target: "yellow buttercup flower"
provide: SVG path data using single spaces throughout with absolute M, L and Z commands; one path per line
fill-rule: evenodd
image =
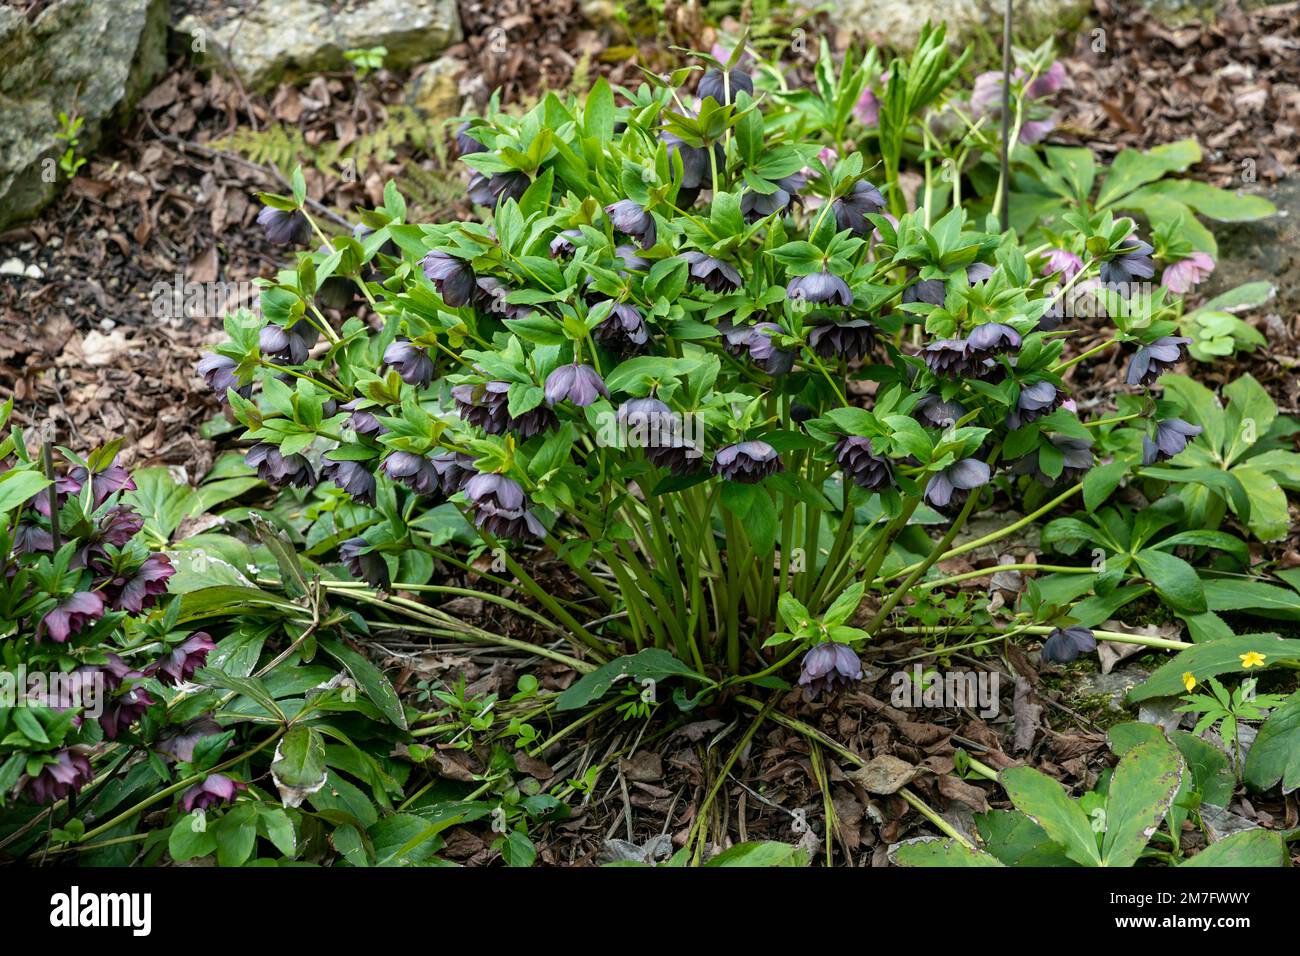
M 1251 667 L 1264 665 L 1266 655 L 1253 651 L 1238 656 L 1242 662 L 1242 666 L 1247 669 Z
M 1190 692 L 1195 688 L 1197 682 L 1191 671 L 1183 673 L 1182 677 L 1183 683 L 1187 691 Z

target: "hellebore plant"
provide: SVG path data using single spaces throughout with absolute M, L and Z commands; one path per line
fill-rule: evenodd
M 772 74 L 713 61 L 691 94 L 686 70 L 625 90 L 598 81 L 582 103 L 551 94 L 520 117 L 494 109 L 468 126 L 475 147 L 461 146 L 481 221 L 409 224 L 403 199 L 390 183 L 382 207 L 363 213 L 364 239 L 342 234 L 265 285 L 261 321 L 244 312 L 227 320 L 228 340 L 199 368 L 245 428 L 250 466 L 279 486 L 329 480 L 353 503 L 351 527 L 334 526 L 347 570 L 379 590 L 429 587 L 435 561 L 470 568 L 462 543 L 475 537 L 497 571 L 484 580 L 523 591 L 549 629 L 566 637 L 581 661 L 600 663 L 648 649 L 666 650 L 712 686 L 768 679 L 802 656 L 805 689 L 828 691 L 857 679 L 856 648 L 898 622 L 894 610 L 953 544 L 970 516 L 999 495 L 1040 517 L 1078 495 L 1100 453 L 1126 471 L 1143 460 L 1137 427 L 1080 420 L 1062 372 L 1109 349 L 1125 348 L 1137 401 L 1156 407 L 1145 391 L 1184 356 L 1176 325 L 1143 309 L 1117 309 L 1113 336 L 1088 352 L 1065 359 L 1066 294 L 1105 273 L 1140 275 L 1149 250 L 1130 219 L 1071 213 L 1057 243 L 1029 250 L 969 214 L 931 166 L 919 210 L 905 212 L 897 180 L 903 133 L 914 134 L 925 111 L 940 109 L 955 74 L 939 32 L 929 32 L 912 60 L 894 62 L 879 105 L 879 155 L 818 139 L 818 118 L 831 117 L 842 132 L 877 68 L 873 57 L 835 72 L 824 51 L 817 91 L 786 91 Z M 372 315 L 333 326 L 315 300 L 323 279 L 354 280 Z M 308 358 L 263 350 L 266 324 L 312 329 Z M 540 554 L 562 563 L 586 595 L 559 594 L 535 573 Z M 1020 623 L 1042 635 L 1069 624 L 1068 608 L 1048 605 L 1048 617 L 1024 609 Z M 301 191 L 263 200 L 313 223 Z M 793 646 L 775 660 L 765 645 L 782 619 Z M 807 621 L 835 621 L 827 629 L 790 625 L 791 600 Z M 1177 428 L 1166 422 L 1153 447 L 1172 452 Z M 919 533 L 920 519 L 948 525 L 938 541 Z M 485 600 L 519 606 L 485 588 Z M 1120 301 L 1125 289 L 1097 289 Z

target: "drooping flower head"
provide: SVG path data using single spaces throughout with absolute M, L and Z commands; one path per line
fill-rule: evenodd
M 209 653 L 216 647 L 216 643 L 208 633 L 201 631 L 192 634 L 157 661 L 145 669 L 145 673 L 155 675 L 164 686 L 175 686 L 189 681 L 196 671 L 206 663 Z
M 824 642 L 816 645 L 807 652 L 802 660 L 799 684 L 803 689 L 804 699 L 810 701 L 823 692 L 832 692 L 861 679 L 863 674 L 861 662 L 856 653 L 847 645 L 835 642 Z
M 458 308 L 468 304 L 476 291 L 475 274 L 467 261 L 453 256 L 441 250 L 436 249 L 429 252 L 421 262 L 424 274 L 434 286 L 443 300 L 449 307 Z
M 853 294 L 847 283 L 838 276 L 825 270 L 793 278 L 787 286 L 787 298 L 795 302 L 822 303 L 837 304 L 845 307 L 852 306 L 854 299 Z
M 530 537 L 544 537 L 546 532 L 540 520 L 527 509 L 527 502 L 522 488 L 517 482 L 505 475 L 493 473 L 479 473 L 469 480 L 465 487 L 465 494 L 473 511 L 476 525 L 496 536 L 511 539 Z
M 131 575 L 115 577 L 105 586 L 104 591 L 109 597 L 110 607 L 114 610 L 138 613 L 152 606 L 167 589 L 167 582 L 176 572 L 166 554 L 152 554 Z
M 318 337 L 317 330 L 307 322 L 298 322 L 291 330 L 270 322 L 259 331 L 259 350 L 264 356 L 294 365 L 301 365 L 307 360 L 311 346 L 315 344 Z
M 741 276 L 734 266 L 724 260 L 693 250 L 682 253 L 682 257 L 688 264 L 690 277 L 698 282 L 711 292 L 724 293 L 738 289 L 741 284 Z
M 585 407 L 594 403 L 599 395 L 609 398 L 609 392 L 603 380 L 593 367 L 584 364 L 575 363 L 561 366 L 548 375 L 544 387 L 544 395 L 546 403 L 552 406 L 567 400 L 580 407 Z
M 848 361 L 860 360 L 870 352 L 875 343 L 875 327 L 863 318 L 844 321 L 825 320 L 817 322 L 808 333 L 808 344 L 820 358 L 839 358 Z
M 245 457 L 246 464 L 255 468 L 259 477 L 273 487 L 310 487 L 316 481 L 309 461 L 302 454 L 283 455 L 278 447 L 270 443 L 260 442 L 250 448 Z
M 859 486 L 871 490 L 892 486 L 893 482 L 892 468 L 889 459 L 875 453 L 869 438 L 850 435 L 840 439 L 835 446 L 834 451 L 835 460 L 847 477 Z
M 1135 278 L 1150 279 L 1154 274 L 1153 246 L 1132 235 L 1117 254 L 1102 264 L 1100 274 L 1101 281 L 1108 286 L 1121 286 L 1132 282 Z
M 227 397 L 227 390 L 233 387 L 241 397 L 248 398 L 252 392 L 252 384 L 241 385 L 236 372 L 238 365 L 234 359 L 217 353 L 211 353 L 203 356 L 195 366 L 196 373 L 204 379 L 208 387 L 215 392 L 220 400 L 224 402 Z
M 366 539 L 358 536 L 347 539 L 339 547 L 340 559 L 353 577 L 363 581 L 380 590 L 387 590 L 390 586 L 390 577 L 387 564 L 382 555 L 372 547 Z
M 1185 449 L 1189 441 L 1202 432 L 1203 428 L 1178 418 L 1172 418 L 1157 422 L 1154 439 L 1148 435 L 1143 435 L 1143 465 L 1150 465 L 1173 458 Z
M 624 199 L 605 207 L 605 211 L 615 229 L 636 240 L 643 249 L 648 249 L 656 244 L 657 238 L 657 229 L 654 217 L 635 201 Z
M 418 387 L 427 386 L 432 379 L 434 368 L 432 359 L 425 350 L 403 339 L 398 339 L 390 344 L 385 350 L 383 358 L 384 364 L 398 371 L 399 375 L 406 384 Z
M 752 96 L 754 88 L 753 79 L 746 73 L 737 67 L 725 72 L 716 68 L 706 70 L 697 87 L 697 94 L 700 99 L 711 98 L 717 103 L 725 105 L 734 103 L 738 92 L 742 91 Z
M 609 315 L 592 330 L 592 336 L 596 341 L 609 350 L 621 355 L 633 354 L 643 349 L 649 340 L 649 333 L 640 309 L 632 303 L 613 303 Z
M 48 805 L 79 792 L 94 776 L 89 759 L 81 748 L 64 748 L 54 755 L 54 762 L 43 765 L 36 776 L 26 778 L 21 790 L 39 804 Z
M 326 460 L 321 469 L 321 477 L 332 482 L 355 500 L 363 504 L 374 507 L 377 484 L 373 474 L 364 462 L 347 460 L 343 461 Z
M 311 237 L 311 228 L 309 220 L 300 210 L 282 210 L 267 205 L 259 213 L 257 221 L 263 228 L 267 241 L 274 245 L 307 245 Z
M 782 334 L 782 328 L 774 322 L 759 322 L 752 327 L 744 342 L 751 360 L 768 374 L 774 376 L 786 375 L 793 368 L 794 352 L 778 347 L 776 337 Z
M 1071 251 L 1059 248 L 1053 248 L 1049 253 L 1042 271 L 1043 276 L 1058 275 L 1067 282 L 1074 278 L 1083 267 L 1082 259 Z
M 466 383 L 452 387 L 451 393 L 462 419 L 490 434 L 515 433 L 522 441 L 553 428 L 559 423 L 555 413 L 547 406 L 541 405 L 515 416 L 510 415 L 508 406 L 510 383 L 503 381 L 491 381 L 481 384 Z
M 968 347 L 971 352 L 985 355 L 1004 354 L 1018 350 L 1021 345 L 1021 336 L 1015 329 L 1002 323 L 990 322 L 976 326 L 966 338 Z
M 65 643 L 71 635 L 79 633 L 94 622 L 102 618 L 105 610 L 105 599 L 102 593 L 97 591 L 84 591 L 74 593 L 45 614 L 36 633 L 38 644 L 43 635 L 60 644 Z
M 988 464 L 975 458 L 967 458 L 949 465 L 931 477 L 927 484 L 924 497 L 927 502 L 936 508 L 959 507 L 965 503 L 971 490 L 981 487 L 989 482 L 991 474 Z
M 425 457 L 411 452 L 401 451 L 393 451 L 384 462 L 383 469 L 386 476 L 422 496 L 442 496 L 437 474 L 431 462 Z
M 1126 384 L 1133 386 L 1149 386 L 1184 358 L 1185 347 L 1191 340 L 1185 337 L 1175 336 L 1162 336 L 1151 343 L 1140 346 L 1131 359 L 1126 374 Z
M 838 230 L 850 229 L 855 236 L 867 239 L 876 227 L 865 216 L 880 213 L 885 208 L 885 200 L 879 189 L 867 180 L 860 180 L 854 183 L 849 193 L 836 198 L 830 205 Z
M 1007 428 L 1014 430 L 1048 415 L 1062 404 L 1064 396 L 1051 382 L 1043 380 L 1021 388 L 1015 407 L 1007 415 Z
M 715 455 L 712 465 L 712 473 L 731 481 L 752 484 L 785 469 L 779 455 L 771 445 L 761 440 L 749 440 L 722 447 Z
M 182 811 L 187 814 L 197 810 L 203 811 L 234 802 L 238 794 L 247 789 L 247 784 L 237 781 L 220 773 L 208 774 L 203 782 L 191 787 L 182 794 L 181 805 Z
M 1215 261 L 1206 252 L 1196 251 L 1189 256 L 1167 267 L 1162 275 L 1161 284 L 1172 292 L 1184 295 L 1209 276 L 1215 268 Z
M 1097 646 L 1095 636 L 1090 629 L 1080 626 L 1071 626 L 1064 628 L 1057 628 L 1051 632 L 1042 646 L 1041 659 L 1046 662 L 1059 664 L 1068 663 L 1078 658 L 1081 653 L 1094 651 Z

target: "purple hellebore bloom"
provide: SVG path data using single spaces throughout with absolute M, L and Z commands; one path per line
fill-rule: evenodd
M 1172 418 L 1157 422 L 1154 440 L 1147 435 L 1143 435 L 1143 464 L 1149 466 L 1161 461 L 1169 460 L 1183 451 L 1189 442 L 1204 430 L 1201 426 L 1195 425 L 1178 418 Z
M 272 323 L 262 328 L 259 333 L 259 349 L 263 355 L 295 366 L 300 365 L 307 361 L 310 348 L 314 345 L 318 337 L 316 329 L 306 322 L 299 322 L 291 330 Z
M 505 199 L 519 200 L 532 183 L 526 173 L 518 171 L 509 171 L 488 176 L 476 172 L 471 176 L 467 191 L 469 197 L 473 203 L 495 209 L 497 204 Z
M 1044 380 L 1022 387 L 1018 396 L 1016 406 L 1007 414 L 1006 423 L 1008 428 L 1014 430 L 1039 419 L 1049 414 L 1061 405 L 1064 396 L 1052 383 Z
M 878 126 L 879 118 L 879 99 L 871 88 L 866 87 L 852 109 L 852 115 L 863 127 L 872 128 Z
M 174 647 L 165 655 L 145 669 L 146 675 L 155 675 L 161 684 L 172 687 L 189 681 L 196 671 L 206 663 L 209 653 L 216 647 L 216 643 L 208 633 L 201 631 L 193 633 L 184 641 Z
M 803 301 L 815 303 L 832 303 L 847 307 L 853 305 L 853 294 L 847 283 L 841 278 L 831 273 L 823 271 L 793 278 L 787 286 L 787 299 L 794 301 Z
M 593 338 L 604 347 L 619 355 L 628 355 L 641 351 L 649 340 L 649 333 L 640 310 L 632 303 L 613 303 L 609 314 L 592 332 Z
M 241 397 L 248 398 L 252 392 L 252 384 L 240 385 L 236 372 L 237 364 L 235 360 L 217 353 L 211 353 L 203 356 L 196 364 L 195 369 L 198 375 L 204 379 L 208 387 L 217 393 L 219 399 L 224 402 L 227 396 L 227 389 L 234 388 Z
M 771 475 L 784 470 L 784 466 L 776 450 L 767 442 L 759 440 L 748 440 L 724 447 L 716 453 L 711 467 L 712 473 L 727 480 L 750 484 L 758 483 Z
M 360 536 L 347 539 L 339 547 L 340 559 L 352 577 L 364 581 L 380 591 L 389 589 L 391 582 L 387 564 L 381 553 L 373 549 L 367 540 Z
M 722 70 L 715 68 L 708 69 L 701 78 L 697 88 L 697 95 L 700 99 L 711 98 L 720 105 L 731 104 L 735 102 L 737 92 L 742 91 L 752 96 L 754 88 L 753 79 L 739 67 L 728 70 L 725 76 Z
M 1022 143 L 1032 145 L 1041 142 L 1056 128 L 1056 121 L 1053 116 L 1038 120 L 1026 120 L 1022 124 L 1018 139 Z
M 994 267 L 985 263 L 977 262 L 973 262 L 966 267 L 966 272 L 968 283 L 973 286 L 988 279 L 993 275 L 995 271 Z
M 355 500 L 365 505 L 374 506 L 377 483 L 373 474 L 364 462 L 351 460 L 337 461 L 327 459 L 321 468 L 321 477 L 330 481 Z
M 384 473 L 391 479 L 409 488 L 417 494 L 423 496 L 441 495 L 437 471 L 426 457 L 411 452 L 401 451 L 393 451 L 383 463 Z
M 476 139 L 469 135 L 475 127 L 468 120 L 458 128 L 456 135 L 456 143 L 458 156 L 463 156 L 475 153 L 487 151 L 487 147 Z
M 989 482 L 991 475 L 990 467 L 984 462 L 974 458 L 968 458 L 952 464 L 933 475 L 927 484 L 924 497 L 926 501 L 936 508 L 956 507 L 964 504 L 971 490 L 984 486 Z
M 1053 62 L 1047 71 L 1033 79 L 1026 87 L 1026 93 L 1032 99 L 1041 99 L 1053 95 L 1065 86 L 1068 80 L 1067 72 L 1063 62 L 1058 60 Z
M 131 577 L 115 577 L 105 588 L 105 593 L 110 595 L 110 607 L 114 610 L 138 613 L 152 606 L 162 594 L 167 593 L 167 580 L 175 574 L 175 569 L 165 554 L 153 554 L 147 558 Z
M 737 290 L 742 284 L 741 275 L 734 266 L 724 260 L 692 250 L 682 253 L 682 258 L 689 264 L 689 275 L 708 290 L 717 293 L 723 293 Z
M 1095 637 L 1090 629 L 1080 626 L 1053 629 L 1044 642 L 1041 651 L 1041 659 L 1046 662 L 1061 664 L 1074 661 L 1081 653 L 1095 651 L 1097 646 Z
M 238 793 L 247 789 L 247 784 L 235 780 L 222 774 L 216 773 L 209 775 L 203 782 L 192 787 L 185 791 L 181 798 L 181 810 L 187 814 L 197 810 L 205 811 L 209 809 L 234 802 Z
M 429 460 L 438 478 L 438 482 L 444 493 L 449 496 L 463 490 L 468 481 L 476 474 L 474 457 L 464 453 L 448 451 L 433 455 Z
M 654 246 L 657 240 L 657 229 L 654 217 L 635 201 L 624 199 L 605 207 L 605 211 L 615 229 L 637 240 L 643 250 Z
M 267 205 L 260 212 L 257 218 L 257 223 L 263 227 L 267 241 L 274 245 L 306 245 L 310 241 L 311 227 L 307 217 L 299 210 L 281 210 Z
M 1053 248 L 1050 252 L 1042 271 L 1043 276 L 1060 275 L 1064 281 L 1069 281 L 1083 269 L 1082 258 L 1067 249 Z
M 65 599 L 53 609 L 46 613 L 37 629 L 36 636 L 38 644 L 43 634 L 48 635 L 51 640 L 60 644 L 65 643 L 72 634 L 79 633 L 94 622 L 102 618 L 105 610 L 105 599 L 102 593 L 95 591 L 81 591 L 73 594 Z
M 777 346 L 775 336 L 781 335 L 783 330 L 774 322 L 760 322 L 753 326 L 745 340 L 745 345 L 752 361 L 770 375 L 775 377 L 786 374 L 792 369 L 795 355 L 793 351 L 781 349 Z
M 172 760 L 189 762 L 193 759 L 195 747 L 205 738 L 221 733 L 222 728 L 208 713 L 178 727 L 170 727 L 161 733 L 154 746 L 155 751 L 161 755 Z
M 820 321 L 809 330 L 807 338 L 809 346 L 820 358 L 841 358 L 850 361 L 863 359 L 875 345 L 875 328 L 869 321 L 862 319 L 844 321 Z
M 798 192 L 806 185 L 806 176 L 800 171 L 776 181 L 774 191 L 766 194 L 749 188 L 743 192 L 740 203 L 740 209 L 746 222 L 753 223 L 772 215 L 783 213 L 797 202 L 801 202 Z
M 860 659 L 848 645 L 832 642 L 823 642 L 812 647 L 805 655 L 801 664 L 801 672 L 798 683 L 802 687 L 805 700 L 810 701 L 823 692 L 832 692 L 861 679 L 863 673 Z
M 1185 258 L 1167 267 L 1162 275 L 1161 284 L 1172 292 L 1179 294 L 1185 294 L 1206 278 L 1214 271 L 1216 263 L 1207 253 L 1198 251 Z
M 609 398 L 609 392 L 604 382 L 594 368 L 585 364 L 574 363 L 560 366 L 548 375 L 544 387 L 544 397 L 547 404 L 552 406 L 567 400 L 580 407 L 585 407 L 594 403 L 599 395 Z
M 13 550 L 15 554 L 30 554 L 42 552 L 53 553 L 53 540 L 51 532 L 36 525 L 27 523 L 20 523 L 14 533 L 13 544 Z
M 467 261 L 435 248 L 420 261 L 425 276 L 433 284 L 445 303 L 452 308 L 462 307 L 469 303 L 477 290 L 475 274 Z
M 518 483 L 505 475 L 494 473 L 479 473 L 469 480 L 464 488 L 467 499 L 475 513 L 475 524 L 496 536 L 513 539 L 527 536 L 544 537 L 546 533 L 545 527 L 528 509 L 523 490 Z
M 80 748 L 64 748 L 55 755 L 55 762 L 44 765 L 35 777 L 27 777 L 21 787 L 36 803 L 48 805 L 78 792 L 93 779 L 93 771 L 89 759 Z
M 644 449 L 647 458 L 655 467 L 663 468 L 681 477 L 695 472 L 702 463 L 702 452 L 682 436 L 681 420 L 666 403 L 656 398 L 647 397 L 627 400 L 617 410 L 617 421 L 623 430 L 638 439 L 637 444 Z
M 1135 235 L 1128 238 L 1127 242 L 1114 257 L 1102 264 L 1100 274 L 1101 282 L 1107 286 L 1122 285 L 1132 282 L 1135 278 L 1150 279 L 1154 274 L 1153 250 L 1151 245 L 1139 239 Z
M 80 494 L 88 480 L 93 484 L 93 502 L 97 508 L 114 494 L 121 491 L 135 490 L 136 486 L 128 471 L 114 462 L 107 467 L 96 472 L 91 476 L 83 466 L 76 466 L 56 479 L 55 488 L 61 505 L 68 496 Z M 42 515 L 50 517 L 48 493 L 42 492 L 35 496 L 32 506 Z
M 885 208 L 885 200 L 878 188 L 866 180 L 859 180 L 853 184 L 850 192 L 833 200 L 831 207 L 838 230 L 848 229 L 858 238 L 867 238 L 876 228 L 865 216 L 879 213 Z
M 577 229 L 566 229 L 555 236 L 549 247 L 552 256 L 567 258 L 572 256 L 577 251 L 573 241 L 582 237 L 582 232 Z
M 1149 386 L 1184 358 L 1184 348 L 1191 340 L 1185 337 L 1175 336 L 1162 336 L 1151 343 L 1140 346 L 1131 359 L 1126 374 L 1126 384 L 1131 385 Z
M 677 201 L 678 208 L 685 209 L 692 205 L 707 182 L 712 184 L 712 171 L 706 147 L 694 147 L 687 144 L 679 137 L 669 132 L 660 132 L 660 138 L 667 147 L 670 160 L 673 153 L 677 152 L 683 163 L 683 175 Z M 725 164 L 725 155 L 721 142 L 713 146 L 719 169 Z
M 1052 487 L 1060 483 L 1073 484 L 1083 477 L 1091 468 L 1094 462 L 1090 440 L 1075 438 L 1062 435 L 1052 434 L 1047 436 L 1049 441 L 1061 454 L 1063 463 L 1061 473 L 1054 478 L 1046 474 L 1040 467 L 1040 450 L 1035 449 L 1016 461 L 1011 468 L 1012 473 L 1019 475 L 1030 475 L 1040 484 L 1046 487 Z
M 433 378 L 434 364 L 432 359 L 425 350 L 404 339 L 398 339 L 390 344 L 385 350 L 383 360 L 385 365 L 397 370 L 403 381 L 409 385 L 420 387 L 426 387 Z
M 558 421 L 553 411 L 544 405 L 540 405 L 516 417 L 509 414 L 508 405 L 509 382 L 490 381 L 482 384 L 466 383 L 452 387 L 451 393 L 462 419 L 490 434 L 504 434 L 511 431 L 523 441 L 555 427 Z
M 1003 93 L 1002 73 L 998 71 L 987 71 L 975 76 L 969 101 L 971 112 L 976 117 L 997 115 L 1001 112 Z
M 1021 345 L 1021 335 L 1013 328 L 1002 323 L 990 322 L 975 327 L 969 334 L 966 341 L 969 349 L 972 353 L 993 354 L 1003 354 L 1018 350 Z
M 969 344 L 966 339 L 938 339 L 926 346 L 922 351 L 922 357 L 926 364 L 934 374 L 956 377 L 970 374 L 977 370 L 977 360 L 972 356 Z
M 893 485 L 893 474 L 889 459 L 874 452 L 870 439 L 862 436 L 848 435 L 840 439 L 834 447 L 835 460 L 845 475 L 857 485 L 870 490 L 875 490 Z
M 943 429 L 950 429 L 969 412 L 967 408 L 955 401 L 944 401 L 939 395 L 926 394 L 913 407 L 912 416 L 922 424 L 928 427 Z
M 651 267 L 652 263 L 647 259 L 641 256 L 637 248 L 630 245 L 620 245 L 615 248 L 616 261 L 621 261 L 621 267 L 615 266 L 621 275 L 625 276 L 630 272 L 647 272 Z
M 923 302 L 942 307 L 946 299 L 946 284 L 943 279 L 935 278 L 933 279 L 921 279 L 905 288 L 901 299 L 902 303 Z
M 315 478 L 310 463 L 302 454 L 283 455 L 278 447 L 270 443 L 260 442 L 251 447 L 244 458 L 247 465 L 255 467 L 259 478 L 273 487 L 291 486 L 296 487 L 309 487 L 314 484 Z
M 105 738 L 112 741 L 138 721 L 149 708 L 158 702 L 144 686 L 135 686 L 120 693 L 108 702 L 98 720 Z
M 347 422 L 348 426 L 359 436 L 372 438 L 387 432 L 387 428 L 381 424 L 375 415 L 361 407 L 363 399 L 354 399 L 341 406 L 342 410 L 349 412 L 350 416 Z
M 95 536 L 101 541 L 119 548 L 124 546 L 141 531 L 144 525 L 144 518 L 128 505 L 117 505 L 105 512 L 101 519 Z

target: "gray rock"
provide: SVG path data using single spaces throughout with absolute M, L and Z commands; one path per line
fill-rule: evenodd
M 1109 698 L 1108 706 L 1113 710 L 1119 712 L 1126 711 L 1125 699 L 1129 690 L 1146 680 L 1150 674 L 1140 668 L 1132 667 L 1122 671 L 1105 674 L 1090 674 L 1083 677 L 1079 682 L 1074 692 L 1076 696 L 1089 697 L 1100 697 L 1105 696 Z
M 834 23 L 872 37 L 895 49 L 909 49 L 914 45 L 925 22 L 947 21 L 949 39 L 961 45 L 983 34 L 1000 38 L 1004 4 L 993 0 L 836 0 L 832 17 Z M 1039 41 L 1059 30 L 1075 28 L 1092 8 L 1092 0 L 1016 0 L 1014 22 L 1018 42 Z
M 1277 286 L 1277 296 L 1260 311 L 1277 312 L 1286 319 L 1300 311 L 1300 178 L 1292 177 L 1258 193 L 1278 206 L 1278 215 L 1253 222 L 1214 224 L 1219 255 L 1216 268 L 1203 293 L 1209 298 L 1248 282 L 1267 281 Z
M 0 8 L 0 132 L 0 228 L 36 214 L 55 194 L 66 178 L 56 163 L 66 146 L 54 136 L 60 129 L 58 115 L 61 111 L 83 118 L 77 153 L 85 157 L 98 145 L 105 129 L 123 117 L 166 67 L 167 0 L 54 0 L 30 21 L 11 6 Z
M 272 85 L 285 76 L 347 67 L 346 51 L 386 47 L 385 66 L 400 68 L 427 61 L 463 37 L 455 0 L 317 0 L 263 0 L 258 4 L 231 17 L 218 9 L 185 16 L 175 28 L 190 38 L 190 47 L 203 57 L 228 61 L 247 86 L 261 89 Z

